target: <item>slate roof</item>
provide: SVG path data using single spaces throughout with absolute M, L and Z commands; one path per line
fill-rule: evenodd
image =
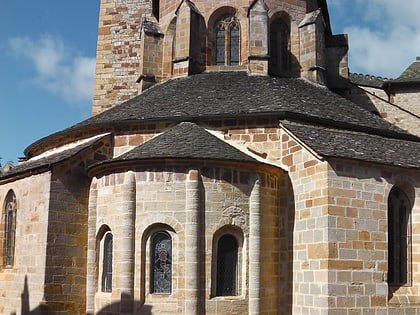
M 153 87 L 141 94 L 123 103 L 69 128 L 62 132 L 68 132 L 94 126 L 103 127 L 127 122 L 163 120 L 202 120 L 212 118 L 269 115 L 276 116 L 280 118 L 293 118 L 308 121 L 346 125 L 346 128 L 368 129 L 372 132 L 396 132 L 401 135 L 406 133 L 379 117 L 361 108 L 352 102 L 337 95 L 326 88 L 297 78 L 283 78 L 249 75 L 243 71 L 236 72 L 210 72 L 171 80 Z
M 410 65 L 399 77 L 391 81 L 391 83 L 420 83 L 420 58 L 417 59 L 419 60 L 417 60 Z
M 245 162 L 258 162 L 257 160 L 246 154 L 222 140 L 213 135 L 201 127 L 191 122 L 182 122 L 126 153 L 114 159 L 104 163 L 113 162 L 134 160 L 182 159 L 217 160 Z M 97 164 L 104 164 L 101 162 Z
M 283 125 L 307 145 L 320 155 L 326 157 L 345 158 L 377 163 L 407 168 L 413 168 L 420 169 L 419 156 L 420 158 L 420 142 L 415 142 L 406 140 L 385 138 L 380 136 L 359 132 L 355 132 L 325 127 L 288 122 L 284 122 Z
M 28 172 L 41 172 L 49 170 L 51 167 L 53 165 L 66 160 L 74 156 L 83 151 L 102 139 L 103 137 L 95 138 L 69 149 L 41 158 L 24 162 L 15 166 L 8 171 L 4 173 L 0 173 L 0 180 L 5 179 L 19 175 Z
M 378 76 L 359 74 L 355 73 L 350 73 L 349 78 L 350 82 L 357 85 L 378 88 L 380 89 L 383 88 L 384 83 L 388 81 L 390 79 L 380 77 Z

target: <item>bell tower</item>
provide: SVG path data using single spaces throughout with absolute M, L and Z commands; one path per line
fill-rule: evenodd
M 247 71 L 251 74 L 287 77 L 303 77 L 316 83 L 326 85 L 331 88 L 339 89 L 346 86 L 348 69 L 347 64 L 347 39 L 344 35 L 332 36 L 326 0 L 253 0 L 228 0 L 218 5 L 205 0 L 101 0 L 98 33 L 95 80 L 92 113 L 95 115 L 130 99 L 157 83 L 176 77 L 186 76 L 207 71 Z

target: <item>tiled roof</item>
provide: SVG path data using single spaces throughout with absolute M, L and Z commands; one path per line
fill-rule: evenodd
M 351 83 L 362 86 L 365 86 L 377 88 L 382 88 L 384 83 L 388 81 L 389 79 L 376 76 L 353 73 L 350 73 L 349 79 Z
M 76 146 L 60 152 L 52 154 L 43 158 L 35 159 L 24 162 L 15 166 L 6 172 L 0 174 L 0 180 L 5 179 L 10 177 L 14 177 L 20 174 L 28 172 L 36 172 L 38 171 L 43 172 L 49 170 L 51 166 L 60 162 L 68 159 L 76 155 L 91 146 L 102 138 L 95 137 L 95 138 L 85 142 Z
M 307 145 L 320 155 L 326 157 L 345 158 L 395 166 L 420 169 L 420 143 L 406 140 L 391 139 L 365 133 L 342 130 L 318 126 L 284 122 L 283 125 Z
M 217 160 L 247 162 L 257 162 L 257 160 L 246 154 L 222 140 L 218 138 L 194 123 L 188 122 L 182 122 L 164 132 L 141 145 L 122 155 L 110 161 L 119 161 L 157 159 L 184 159 Z
M 420 60 L 417 60 L 411 64 L 399 77 L 391 81 L 391 83 L 412 83 L 417 82 L 415 83 L 420 83 Z
M 379 132 L 397 132 L 404 135 L 403 131 L 377 116 L 365 110 L 325 88 L 308 82 L 302 79 L 249 75 L 245 72 L 214 72 L 195 75 L 183 78 L 173 79 L 148 89 L 144 93 L 102 113 L 73 126 L 62 132 L 67 132 L 87 127 L 99 126 L 103 127 L 126 122 L 160 120 L 196 120 L 213 118 L 270 115 L 280 117 L 289 117 L 326 124 L 343 124 L 350 128 L 375 130 Z

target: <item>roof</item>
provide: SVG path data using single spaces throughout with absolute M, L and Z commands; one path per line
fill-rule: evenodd
M 282 78 L 267 76 L 248 75 L 244 70 L 235 72 L 209 72 L 171 80 L 156 85 L 137 96 L 123 103 L 62 131 L 61 133 L 76 131 L 88 127 L 104 127 L 131 122 L 139 122 L 173 120 L 201 120 L 215 118 L 256 116 L 260 115 L 282 117 L 293 117 L 307 121 L 313 121 L 336 125 L 345 125 L 349 128 L 366 128 L 373 132 L 390 132 L 408 135 L 405 132 L 377 116 L 361 108 L 354 103 L 336 94 L 324 87 L 299 78 Z
M 418 57 L 417 56 L 417 60 L 414 62 L 405 70 L 403 72 L 399 77 L 393 80 L 391 80 L 391 83 L 420 83 L 420 58 Z
M 40 140 L 31 146 L 39 147 L 48 146 L 48 141 L 60 136 L 64 138 L 72 133 L 81 134 L 86 130 L 106 131 L 119 128 L 125 124 L 159 121 L 167 121 L 172 123 L 191 121 L 202 124 L 211 119 L 253 117 L 269 117 L 281 120 L 294 121 L 302 125 L 306 124 L 313 127 L 300 128 L 303 140 L 308 134 L 302 130 L 318 130 L 324 134 L 328 129 L 330 135 L 334 134 L 334 149 L 323 147 L 318 138 L 307 144 L 319 150 L 321 155 L 353 158 L 380 163 L 386 161 L 388 152 L 380 151 L 386 148 L 390 148 L 400 140 L 407 144 L 417 145 L 420 139 L 394 126 L 387 121 L 323 87 L 298 78 L 284 78 L 250 75 L 244 71 L 230 72 L 209 72 L 170 80 L 152 87 L 141 94 L 123 103 L 60 132 Z M 161 138 L 157 138 L 118 158 L 125 159 L 165 158 L 166 153 L 168 157 L 183 158 L 232 159 L 231 149 L 226 151 L 228 156 L 222 156 L 223 150 L 207 151 L 194 142 L 194 137 L 188 136 L 188 132 L 180 132 L 175 129 Z M 407 160 L 406 166 L 414 168 L 415 163 L 409 157 L 417 156 L 416 164 L 420 159 L 420 151 L 398 156 L 394 165 L 404 165 L 403 160 Z M 203 143 L 210 142 L 209 135 L 194 129 L 194 133 L 204 138 Z M 365 149 L 362 145 L 364 136 L 373 147 Z M 190 146 L 182 138 L 186 136 L 196 146 Z M 213 145 L 223 148 L 228 144 L 223 142 Z M 241 154 L 236 160 L 245 159 Z M 369 155 L 367 150 L 375 150 Z M 361 144 L 357 147 L 358 142 L 360 137 Z M 178 147 L 181 142 L 184 146 Z M 357 154 L 351 151 L 362 152 Z M 353 140 L 355 144 L 352 149 Z
M 94 165 L 100 165 L 106 163 L 111 163 L 120 161 L 141 160 L 180 159 L 217 160 L 243 162 L 258 162 L 257 160 L 215 136 L 203 128 L 192 122 L 182 122 L 156 136 L 143 144 L 116 158 L 105 162 L 100 162 Z
M 420 143 L 406 140 L 401 140 L 385 138 L 380 136 L 364 133 L 318 126 L 288 122 L 284 122 L 283 125 L 302 141 L 320 155 L 324 157 L 346 158 L 350 159 L 408 168 L 413 168 L 420 169 L 419 159 L 420 155 Z
M 354 73 L 350 73 L 349 78 L 350 82 L 357 85 L 371 87 L 382 89 L 385 82 L 389 81 L 389 79 L 377 76 L 360 74 Z
M 3 173 L 0 173 L 0 180 L 5 179 L 12 177 L 28 172 L 44 172 L 50 170 L 51 166 L 60 162 L 67 160 L 83 151 L 99 141 L 104 138 L 103 137 L 96 137 L 90 140 L 84 142 L 78 145 L 63 151 L 52 154 L 42 158 L 30 160 L 23 162 Z

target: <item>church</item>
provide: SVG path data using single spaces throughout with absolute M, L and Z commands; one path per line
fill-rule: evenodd
M 348 35 L 332 33 L 326 0 L 100 0 L 94 92 L 91 117 L 28 145 L 18 165 L 0 169 L 0 314 L 103 315 L 131 314 L 146 315 L 299 315 L 351 315 L 420 314 L 420 57 L 393 80 L 348 71 Z

